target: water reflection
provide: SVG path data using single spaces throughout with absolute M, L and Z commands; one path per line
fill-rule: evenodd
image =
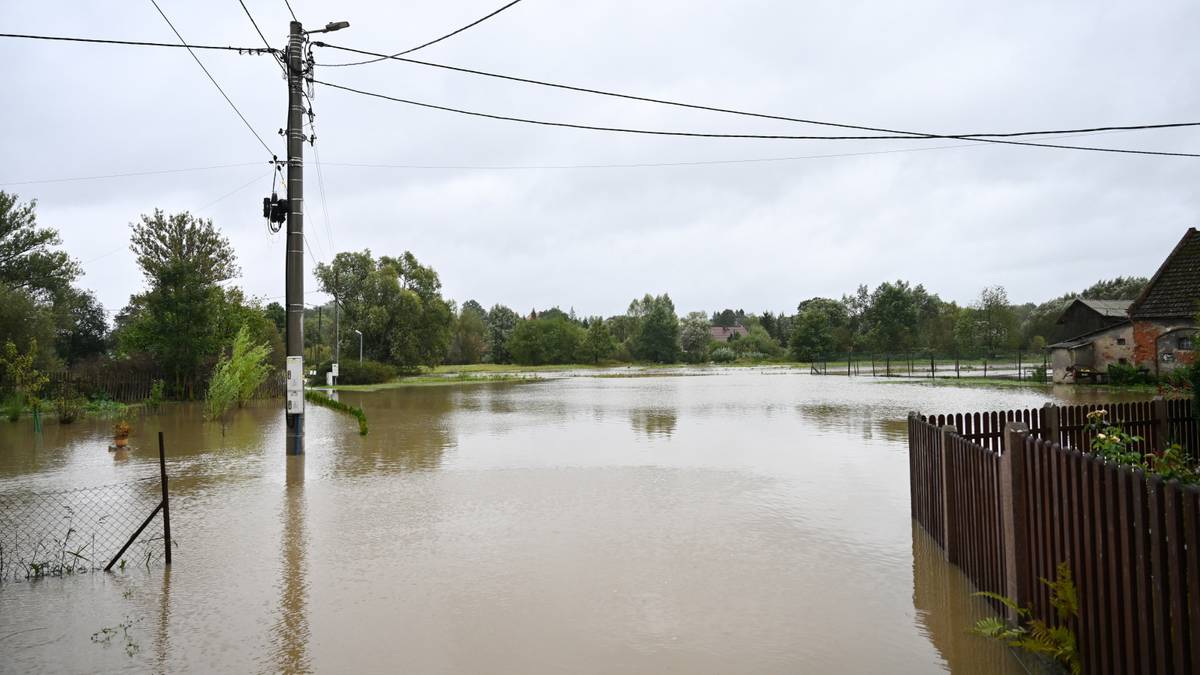
M 973 635 L 969 631 L 975 622 L 994 613 L 985 602 L 970 595 L 975 589 L 958 568 L 945 561 L 943 551 L 918 523 L 912 521 L 913 583 L 913 603 L 919 625 L 945 663 L 950 673 L 959 674 L 988 673 L 1021 673 L 1025 672 L 1010 650 L 1000 643 Z
M 632 408 L 630 412 L 630 420 L 633 430 L 648 437 L 660 436 L 669 438 L 675 430 L 678 420 L 678 416 L 675 408 Z
M 154 643 L 157 672 L 163 673 L 167 672 L 166 662 L 170 653 L 170 638 L 169 634 L 170 616 L 170 604 L 171 570 L 170 566 L 165 566 L 162 573 L 159 597 L 158 615 Z
M 344 403 L 363 407 L 368 419 L 370 432 L 365 436 L 336 435 L 334 440 L 340 447 L 333 457 L 335 471 L 340 474 L 361 475 L 405 472 L 436 469 L 441 465 L 445 451 L 455 445 L 453 415 L 457 408 L 456 393 L 452 387 L 432 387 L 416 389 L 398 389 L 375 392 L 343 392 L 342 399 Z M 349 425 L 354 421 L 343 416 L 335 419 L 334 424 Z
M 872 440 L 878 437 L 892 441 L 899 441 L 907 439 L 906 412 L 892 407 L 880 407 L 869 405 L 822 401 L 800 403 L 795 406 L 796 412 L 822 432 L 827 433 L 851 430 L 861 435 L 864 440 Z
M 282 508 L 281 562 L 280 569 L 282 578 L 278 582 L 279 600 L 275 621 L 271 628 L 271 659 L 276 673 L 311 673 L 311 661 L 307 649 L 310 633 L 307 611 L 308 585 L 306 554 L 309 544 L 305 520 L 306 505 L 304 492 L 305 456 L 287 456 L 286 493 Z

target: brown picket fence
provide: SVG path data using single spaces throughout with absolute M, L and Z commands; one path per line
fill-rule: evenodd
M 1066 561 L 1077 584 L 1080 614 L 1068 623 L 1077 635 L 1085 673 L 1200 674 L 1200 489 L 1109 462 L 1054 441 L 1037 437 L 1053 431 L 1054 415 L 1077 427 L 1087 408 L 1041 415 L 1041 411 L 1004 411 L 965 416 L 909 416 L 910 481 L 913 518 L 940 544 L 947 559 L 960 568 L 978 589 L 1004 594 L 1031 608 L 1033 615 L 1055 625 L 1059 622 L 1042 579 L 1054 579 L 1056 565 Z M 1179 409 L 1168 405 L 1177 425 L 1196 424 Z M 1022 412 L 1048 423 L 1035 435 Z M 1060 439 L 1081 439 L 1076 431 L 1058 426 Z M 1139 407 L 1119 410 L 1136 421 Z M 971 439 L 964 429 L 981 437 Z
M 122 403 L 137 403 L 149 399 L 155 380 L 166 380 L 167 376 L 160 373 L 133 372 L 127 373 L 82 373 L 66 370 L 49 373 L 47 385 L 43 389 L 43 398 L 52 399 L 81 396 L 90 398 L 99 397 Z M 255 392 L 254 399 L 282 398 L 285 385 L 283 373 L 272 373 Z M 199 397 L 203 397 L 203 387 L 196 392 Z

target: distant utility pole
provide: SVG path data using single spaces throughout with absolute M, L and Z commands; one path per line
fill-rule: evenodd
M 288 207 L 285 269 L 287 379 L 286 412 L 286 454 L 293 455 L 304 455 L 303 336 L 304 299 L 303 176 L 303 116 L 304 112 L 303 95 L 303 34 L 301 22 L 293 21 L 290 25 L 288 45 L 285 54 L 288 88 L 288 118 L 286 134 L 287 154 L 287 199 Z
M 340 302 L 339 298 L 340 292 L 338 272 L 335 267 L 334 300 L 335 305 L 334 310 L 335 333 L 333 362 L 335 369 L 339 368 L 340 358 L 340 326 L 339 322 L 340 308 Z M 333 385 L 337 385 L 338 375 L 336 372 L 333 378 Z

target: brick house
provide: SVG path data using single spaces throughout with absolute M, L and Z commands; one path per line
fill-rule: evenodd
M 1194 343 L 1197 338 L 1196 315 L 1200 305 L 1200 233 L 1194 228 L 1190 228 L 1154 275 L 1141 295 L 1129 309 L 1133 336 L 1133 363 L 1156 374 L 1162 374 L 1179 366 L 1193 364 L 1196 358 Z
M 1052 383 L 1070 383 L 1085 380 L 1103 380 L 1110 365 L 1131 363 L 1134 351 L 1132 322 L 1127 318 L 1121 321 L 1048 346 Z
M 715 326 L 710 326 L 710 335 L 712 339 L 717 342 L 727 342 L 736 335 L 738 339 L 748 335 L 748 330 L 740 324 L 729 327 Z

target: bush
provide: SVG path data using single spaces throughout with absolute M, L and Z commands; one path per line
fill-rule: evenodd
M 206 409 L 209 419 L 222 421 L 234 404 L 241 406 L 248 402 L 270 373 L 270 366 L 265 363 L 270 352 L 266 344 L 253 344 L 247 327 L 243 325 L 234 339 L 230 355 L 221 357 L 213 371 L 206 399 Z
M 398 371 L 394 366 L 376 361 L 366 360 L 361 362 L 354 360 L 340 363 L 338 381 L 338 385 L 364 385 L 385 383 L 397 377 Z M 325 361 L 316 370 L 316 375 L 311 378 L 310 383 L 314 386 L 326 386 L 326 374 L 332 370 L 332 361 Z
M 69 397 L 65 396 L 54 400 L 55 410 L 60 423 L 65 424 L 70 424 L 83 415 L 86 400 L 79 397 Z
M 1148 370 L 1141 370 L 1132 365 L 1119 364 L 1110 364 L 1107 371 L 1109 384 L 1121 386 L 1132 385 L 1153 384 L 1155 380 Z
M 710 356 L 713 362 L 720 363 L 733 363 L 737 358 L 737 354 L 731 349 L 727 347 L 720 347 L 713 350 Z

